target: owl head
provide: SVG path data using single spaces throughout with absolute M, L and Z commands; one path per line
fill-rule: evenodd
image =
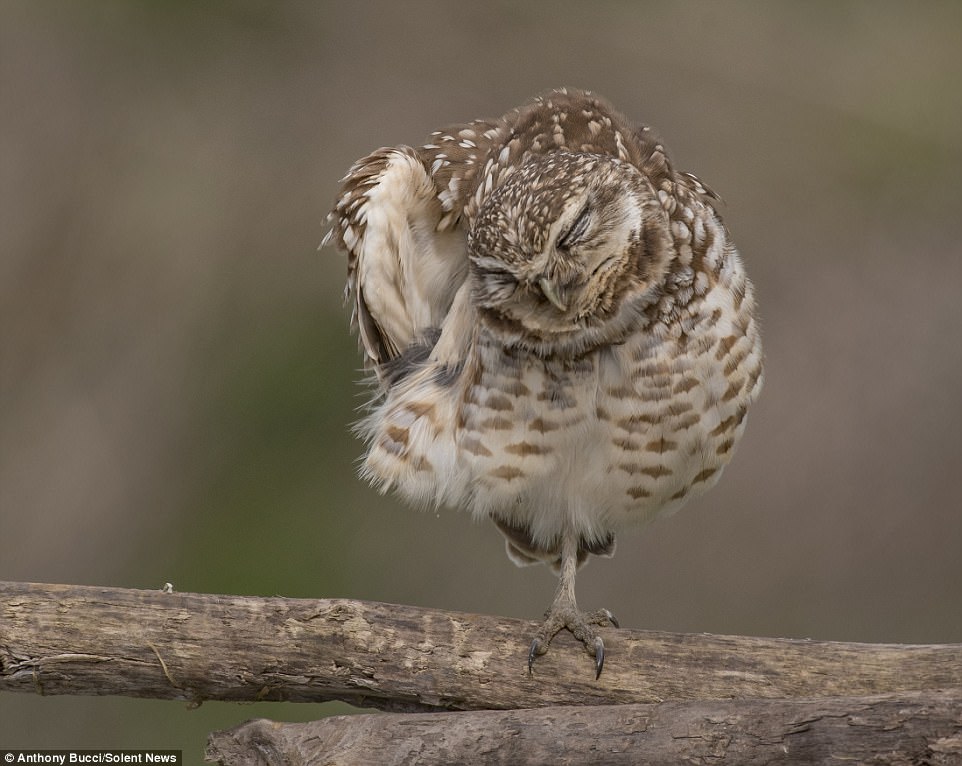
M 483 201 L 469 233 L 468 244 L 475 299 L 484 317 L 515 333 L 548 345 L 573 336 L 590 336 L 603 343 L 615 340 L 604 330 L 625 324 L 624 303 L 652 290 L 665 274 L 672 249 L 667 217 L 647 177 L 631 164 L 603 155 L 558 151 L 531 158 L 512 173 Z

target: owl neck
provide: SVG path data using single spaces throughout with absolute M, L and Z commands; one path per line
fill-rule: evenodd
M 583 324 L 569 330 L 547 331 L 532 328 L 492 307 L 478 307 L 480 338 L 494 340 L 503 347 L 544 359 L 559 357 L 577 359 L 592 353 L 602 347 L 622 344 L 630 334 L 651 324 L 650 315 L 654 307 L 655 298 L 639 294 L 625 299 L 611 316 L 602 320 L 586 319 Z

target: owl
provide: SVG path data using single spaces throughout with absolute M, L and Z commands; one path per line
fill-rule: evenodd
M 581 90 L 558 88 L 496 119 L 475 120 L 434 132 L 424 146 L 382 148 L 356 162 L 343 180 L 326 239 L 347 252 L 347 298 L 377 393 L 357 430 L 368 446 L 360 473 L 382 491 L 393 490 L 415 506 L 462 508 L 492 521 L 505 537 L 507 554 L 518 565 L 547 563 L 560 575 L 556 595 L 527 653 L 528 671 L 560 630 L 567 629 L 587 648 L 599 677 L 606 657 L 599 627 L 619 626 L 609 610 L 581 612 L 575 598 L 576 571 L 591 556 L 612 556 L 617 530 L 669 514 L 716 483 L 745 428 L 746 416 L 762 385 L 762 353 L 752 285 L 717 210 L 717 196 L 691 174 L 676 171 L 662 143 L 648 127 L 636 127 L 603 99 Z

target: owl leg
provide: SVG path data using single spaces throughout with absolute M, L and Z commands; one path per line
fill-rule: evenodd
M 553 603 L 547 612 L 545 620 L 531 644 L 528 657 L 528 668 L 530 674 L 535 659 L 546 653 L 554 636 L 563 629 L 568 629 L 595 659 L 596 679 L 600 676 L 604 665 L 605 653 L 604 643 L 592 626 L 620 626 L 609 610 L 603 609 L 589 613 L 582 612 L 578 609 L 575 596 L 575 581 L 578 562 L 579 536 L 568 534 L 563 536 L 560 577 Z

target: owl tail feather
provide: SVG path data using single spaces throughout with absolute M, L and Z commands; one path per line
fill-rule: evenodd
M 492 520 L 498 529 L 506 537 L 506 552 L 509 559 L 517 566 L 528 566 L 543 563 L 549 565 L 555 573 L 559 573 L 561 566 L 561 538 L 557 538 L 547 547 L 536 542 L 533 537 L 529 526 L 509 521 L 492 514 Z M 615 536 L 609 533 L 605 538 L 599 541 L 592 541 L 582 537 L 579 541 L 577 562 L 579 569 L 587 560 L 589 555 L 609 557 L 614 555 L 616 544 Z

